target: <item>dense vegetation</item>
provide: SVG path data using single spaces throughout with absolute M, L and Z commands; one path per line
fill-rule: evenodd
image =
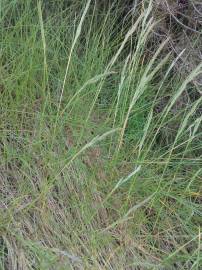
M 157 38 L 158 16 L 156 21 L 153 10 L 153 1 L 139 1 L 135 9 L 131 13 L 128 5 L 124 9 L 122 1 L 101 1 L 97 3 L 93 1 L 16 1 L 0 0 L 0 103 L 0 156 L 0 269 L 16 270 L 35 269 L 47 270 L 52 269 L 190 269 L 202 269 L 201 239 L 202 212 L 201 159 L 202 152 L 201 143 L 202 100 L 200 87 L 196 82 L 202 72 L 202 64 L 196 65 L 186 75 L 176 64 L 183 53 L 173 53 L 170 49 L 170 38 Z M 201 40 L 198 27 L 194 33 Z

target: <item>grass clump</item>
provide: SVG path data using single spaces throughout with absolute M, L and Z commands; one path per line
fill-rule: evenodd
M 0 239 L 0 269 L 183 269 L 200 269 L 202 261 L 201 250 L 201 125 L 201 96 L 197 95 L 193 100 L 190 94 L 195 90 L 192 82 L 201 72 L 201 65 L 194 69 L 185 80 L 180 80 L 174 70 L 176 60 L 163 49 L 167 46 L 167 39 L 155 48 L 155 53 L 148 54 L 148 48 L 154 25 L 152 17 L 152 1 L 142 1 L 143 5 L 127 15 L 125 22 L 121 20 L 119 5 L 114 4 L 103 11 L 92 1 L 59 1 L 55 3 L 8 1 L 2 1 L 0 22 L 1 27 L 0 88 L 1 116 L 0 150 L 1 156 L 0 169 L 0 196 L 1 200 Z

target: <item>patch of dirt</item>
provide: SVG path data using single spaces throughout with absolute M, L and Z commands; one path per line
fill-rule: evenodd
M 201 62 L 202 58 L 202 42 L 201 35 L 200 31 L 202 26 L 202 3 L 198 3 L 197 1 L 183 0 L 155 0 L 155 7 L 153 10 L 153 15 L 154 19 L 157 23 L 154 33 L 157 39 L 163 40 L 161 39 L 169 38 L 169 47 L 166 48 L 167 51 L 172 51 L 174 59 L 182 53 L 175 67 L 175 69 L 181 76 L 184 80 Z M 202 93 L 202 73 L 193 80 L 193 84 L 197 87 L 196 88 L 198 92 Z

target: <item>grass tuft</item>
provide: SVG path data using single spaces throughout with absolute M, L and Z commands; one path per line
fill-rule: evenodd
M 201 125 L 202 119 L 201 112 L 202 98 L 192 81 L 202 73 L 202 64 L 192 70 L 184 81 L 176 72 L 175 65 L 185 51 L 183 51 L 175 58 L 168 51 L 169 38 L 156 45 L 154 52 L 148 51 L 156 24 L 153 18 L 153 1 L 143 1 L 123 19 L 123 12 L 115 1 L 112 6 L 102 8 L 102 4 L 95 1 L 32 1 L 1 1 L 0 6 L 0 111 L 1 115 L 0 130 L 0 269 L 59 269 L 202 269 L 201 241 L 202 211 L 201 207 L 202 193 L 201 185 L 202 173 Z

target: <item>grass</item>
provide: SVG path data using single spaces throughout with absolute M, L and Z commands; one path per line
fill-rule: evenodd
M 194 70 L 185 81 L 180 79 L 174 70 L 174 60 L 170 54 L 164 54 L 165 42 L 157 48 L 155 54 L 146 57 L 148 41 L 152 32 L 153 23 L 151 16 L 152 5 L 145 1 L 145 8 L 132 18 L 128 17 L 122 30 L 119 18 L 120 10 L 116 5 L 104 12 L 94 5 L 94 1 L 76 1 L 69 4 L 62 0 L 44 7 L 46 3 L 29 1 L 1 1 L 0 6 L 1 41 L 0 54 L 0 100 L 1 104 L 0 139 L 0 195 L 1 199 L 0 232 L 0 269 L 135 269 L 201 269 L 202 260 L 201 249 L 201 227 L 202 223 L 201 194 L 201 119 L 200 109 L 202 98 L 200 97 L 175 110 L 173 109 L 181 96 L 191 90 L 193 78 L 200 74 L 202 66 Z M 171 97 L 157 114 L 156 108 L 167 95 Z

